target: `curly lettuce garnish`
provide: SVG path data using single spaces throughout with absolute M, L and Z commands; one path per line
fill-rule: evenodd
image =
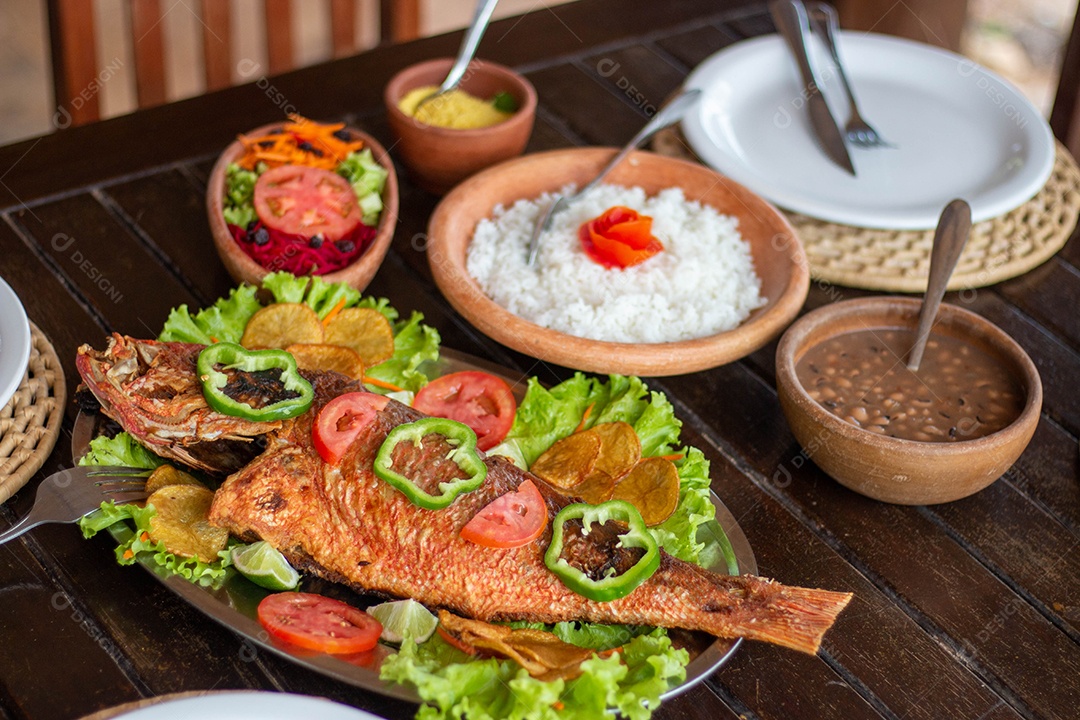
M 584 429 L 603 422 L 623 421 L 632 425 L 640 438 L 642 457 L 682 454 L 682 459 L 674 461 L 680 478 L 680 501 L 675 513 L 659 526 L 649 529 L 666 552 L 687 562 L 698 563 L 707 543 L 698 536 L 698 529 L 714 517 L 715 509 L 710 498 L 709 464 L 700 450 L 691 447 L 677 448 L 681 426 L 670 403 L 662 393 L 652 392 L 640 378 L 612 375 L 606 381 L 576 373 L 573 377 L 549 389 L 545 389 L 536 378 L 530 378 L 525 398 L 519 406 L 512 426 L 503 443 L 490 451 L 517 457 L 528 467 L 555 442 L 575 432 L 584 421 Z
M 157 513 L 152 504 L 142 508 L 132 504 L 117 505 L 111 502 L 104 502 L 98 511 L 81 519 L 79 525 L 85 538 L 90 538 L 102 530 L 108 529 L 118 544 L 115 550 L 117 561 L 123 565 L 129 565 L 143 559 L 151 559 L 153 563 L 165 571 L 182 576 L 189 581 L 204 585 L 212 585 L 224 578 L 227 572 L 221 561 L 206 563 L 197 559 L 178 556 L 168 551 L 163 543 L 154 541 L 150 537 L 150 520 Z
M 636 636 L 623 646 L 622 651 L 605 658 L 595 657 L 582 663 L 582 674 L 574 680 L 539 681 L 511 660 L 472 659 L 435 636 L 420 646 L 406 641 L 398 653 L 384 660 L 380 672 L 381 679 L 414 684 L 424 703 L 416 716 L 418 720 L 431 720 L 467 717 L 471 720 L 501 720 L 507 718 L 554 720 L 558 718 L 596 718 L 609 716 L 611 708 L 630 720 L 646 720 L 659 704 L 661 694 L 670 687 L 683 681 L 689 657 L 686 650 L 674 648 L 663 630 Z
M 345 283 L 328 283 L 317 277 L 298 277 L 286 272 L 268 274 L 262 281 L 263 287 L 271 293 L 275 302 L 307 303 L 321 319 L 343 300 L 343 307 L 363 307 L 375 309 L 385 316 L 393 328 L 395 350 L 394 355 L 386 361 L 367 369 L 366 374 L 374 379 L 414 392 L 423 387 L 429 379 L 418 369 L 423 363 L 438 360 L 440 337 L 435 329 L 422 323 L 423 315 L 415 310 L 407 320 L 400 319 L 398 311 L 384 298 L 362 297 L 361 293 Z M 192 314 L 185 304 L 172 310 L 158 339 L 164 341 L 210 344 L 214 342 L 239 342 L 249 318 L 262 307 L 256 296 L 257 288 L 244 283 L 210 306 Z

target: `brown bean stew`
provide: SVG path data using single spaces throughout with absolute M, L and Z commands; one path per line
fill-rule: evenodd
M 909 440 L 937 442 L 968 440 L 983 437 L 1006 427 L 1020 415 L 1025 397 L 1020 386 L 1001 362 L 984 351 L 955 338 L 943 335 L 931 335 L 918 373 L 906 369 L 905 357 L 915 338 L 912 330 L 884 328 L 849 332 L 830 339 L 810 349 L 797 363 L 796 376 L 811 397 L 832 413 L 855 426 L 876 433 Z

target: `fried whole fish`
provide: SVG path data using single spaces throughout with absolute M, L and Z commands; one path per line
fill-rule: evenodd
M 541 489 L 551 517 L 571 501 L 501 456 L 486 456 L 487 476 L 482 486 L 441 510 L 423 510 L 373 473 L 372 461 L 391 428 L 423 417 L 418 411 L 390 400 L 335 467 L 324 462 L 313 447 L 311 435 L 313 420 L 324 404 L 342 393 L 363 391 L 362 385 L 334 373 L 308 374 L 317 395 L 311 411 L 289 421 L 262 424 L 267 447 L 260 455 L 228 477 L 214 497 L 210 520 L 243 539 L 265 539 L 301 570 L 369 593 L 412 598 L 432 608 L 443 608 L 483 621 L 522 620 L 550 623 L 571 620 L 669 627 L 765 641 L 809 653 L 816 652 L 824 634 L 852 597 L 849 593 L 786 586 L 761 577 L 719 575 L 662 553 L 660 569 L 626 597 L 607 602 L 594 602 L 568 589 L 545 565 L 543 557 L 552 537 L 550 525 L 540 539 L 517 549 L 491 549 L 461 539 L 460 529 L 483 507 L 529 478 Z M 93 356 L 92 372 L 84 372 L 87 362 L 78 363 L 84 381 L 96 396 L 110 400 L 106 412 L 152 450 L 173 457 L 215 457 L 207 447 L 226 438 L 249 438 L 257 429 L 250 423 L 215 414 L 206 407 L 196 378 L 189 378 L 183 393 L 170 396 L 172 411 L 187 421 L 159 423 L 159 415 L 147 410 L 164 387 L 175 391 L 182 358 L 200 348 L 115 337 L 106 353 L 80 349 L 80 358 Z M 564 558 L 594 567 L 598 559 L 618 568 L 634 550 L 618 547 L 616 528 L 604 525 L 566 541 Z M 126 364 L 133 348 L 137 357 L 153 356 L 135 375 L 109 366 L 110 358 Z M 181 438 L 180 426 L 192 434 Z

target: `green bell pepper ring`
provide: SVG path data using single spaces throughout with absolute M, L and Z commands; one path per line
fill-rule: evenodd
M 576 503 L 563 508 L 554 518 L 552 539 L 544 558 L 546 566 L 571 590 L 593 601 L 606 602 L 624 597 L 653 575 L 660 563 L 659 548 L 639 512 L 631 503 L 620 500 L 611 500 L 595 506 L 584 503 Z M 620 547 L 632 547 L 645 549 L 645 553 L 632 567 L 617 575 L 612 568 L 605 577 L 597 580 L 570 564 L 561 556 L 564 539 L 564 527 L 570 520 L 580 519 L 586 534 L 593 523 L 603 524 L 610 520 L 622 521 L 628 525 L 627 531 L 619 535 Z
M 205 399 L 212 409 L 223 414 L 260 422 L 292 418 L 305 412 L 313 402 L 314 394 L 311 384 L 299 374 L 295 360 L 288 352 L 274 349 L 253 351 L 234 343 L 220 342 L 206 347 L 198 356 L 197 369 Z M 231 382 L 229 375 L 216 368 L 220 365 L 223 369 L 254 373 L 278 370 L 280 375 L 275 379 L 282 385 L 273 387 L 275 391 L 285 390 L 293 396 L 261 405 L 254 405 L 244 399 L 244 395 L 256 395 L 260 390 L 257 378 L 245 386 L 234 382 L 234 392 L 232 398 L 226 391 Z
M 487 475 L 487 468 L 476 449 L 477 437 L 473 430 L 462 423 L 445 418 L 429 417 L 394 427 L 381 446 L 374 461 L 374 471 L 377 476 L 403 493 L 413 504 L 426 509 L 434 510 L 444 508 L 452 504 L 458 495 L 473 491 L 482 484 Z M 412 479 L 392 467 L 394 449 L 401 443 L 411 443 L 422 450 L 424 438 L 430 435 L 441 435 L 453 449 L 443 457 L 453 462 L 466 476 L 438 483 L 440 494 L 436 495 L 427 492 Z

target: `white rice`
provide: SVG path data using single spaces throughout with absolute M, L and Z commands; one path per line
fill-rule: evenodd
M 516 315 L 540 325 L 583 338 L 630 343 L 658 343 L 700 338 L 736 328 L 752 311 L 764 304 L 748 243 L 739 236 L 736 218 L 722 215 L 710 206 L 686 200 L 680 187 L 668 189 L 648 198 L 642 188 L 602 185 L 555 215 L 533 268 L 525 264 L 528 239 L 539 215 L 554 199 L 549 193 L 534 200 L 518 200 L 509 209 L 497 205 L 492 218 L 479 221 L 467 252 L 467 270 L 494 301 Z M 653 218 L 653 232 L 665 249 L 639 265 L 624 269 L 608 269 L 586 256 L 578 237 L 578 227 L 618 204 Z

